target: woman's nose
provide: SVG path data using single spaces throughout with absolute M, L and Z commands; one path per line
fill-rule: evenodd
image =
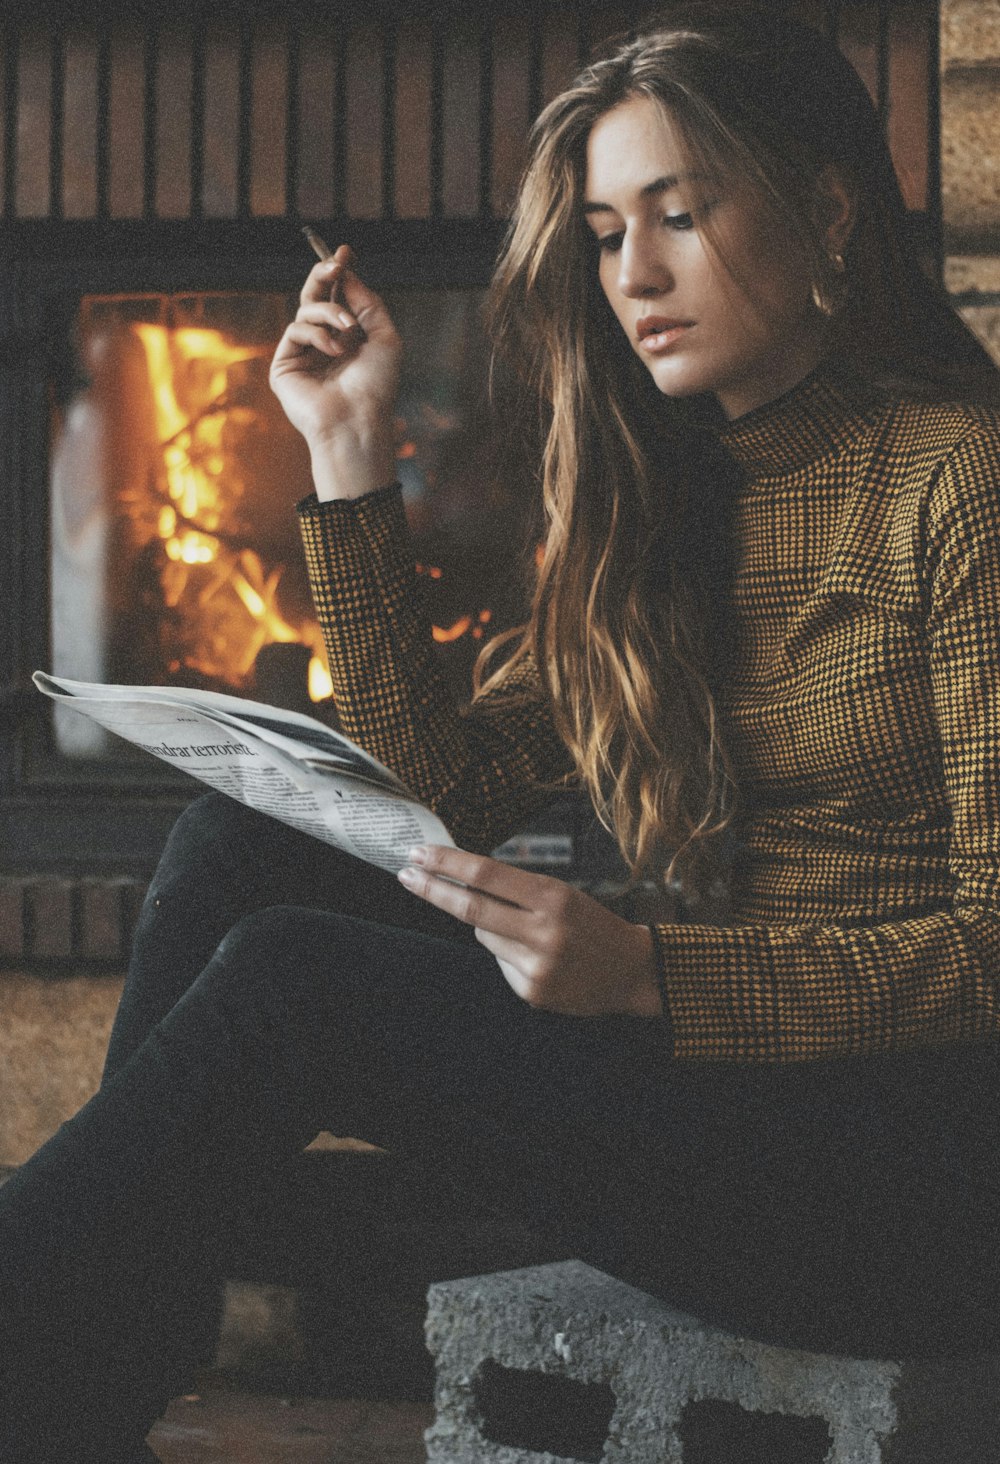
M 619 257 L 619 288 L 624 297 L 639 298 L 665 293 L 672 289 L 674 284 L 673 273 L 659 251 L 646 240 L 634 236 L 623 241 Z

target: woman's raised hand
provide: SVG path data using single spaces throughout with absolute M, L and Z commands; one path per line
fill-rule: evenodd
M 290 421 L 303 434 L 311 453 L 316 491 L 320 498 L 355 498 L 391 482 L 395 478 L 394 410 L 399 381 L 403 345 L 381 299 L 364 285 L 353 269 L 350 248 L 342 245 L 330 259 L 317 264 L 311 271 L 302 290 L 298 312 L 279 342 L 270 370 L 270 382 Z
M 648 1017 L 663 1015 L 650 929 L 628 922 L 564 881 L 520 870 L 490 858 L 432 844 L 410 851 L 411 864 L 398 875 L 406 888 L 429 903 L 474 926 L 477 939 L 494 955 L 508 984 L 527 1004 L 568 1015 L 592 1016 L 616 1013 Z

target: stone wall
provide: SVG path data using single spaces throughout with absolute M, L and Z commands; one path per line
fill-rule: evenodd
M 941 186 L 945 255 L 945 283 L 964 318 L 1000 363 L 1000 0 L 941 0 Z

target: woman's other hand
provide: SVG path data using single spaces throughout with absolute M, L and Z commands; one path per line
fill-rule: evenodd
M 303 434 L 310 449 L 317 495 L 322 499 L 359 497 L 395 479 L 395 457 L 393 437 L 394 408 L 399 385 L 402 343 L 383 303 L 353 271 L 350 247 L 341 245 L 330 259 L 317 264 L 311 271 L 302 290 L 298 312 L 280 340 L 270 368 L 270 383 L 291 423 Z
M 662 1015 L 650 929 L 622 919 L 564 881 L 519 870 L 490 858 L 434 844 L 410 851 L 411 865 L 400 872 L 399 878 L 412 893 L 472 926 L 480 943 L 494 954 L 509 985 L 528 1004 L 567 1015 L 592 1016 L 621 1013 L 650 1017 Z

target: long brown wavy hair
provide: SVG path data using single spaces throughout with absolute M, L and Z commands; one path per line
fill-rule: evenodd
M 537 118 L 515 213 L 493 282 L 489 319 L 499 357 L 511 364 L 541 405 L 544 443 L 540 462 L 546 538 L 528 625 L 491 643 L 480 663 L 477 695 L 502 683 L 518 664 L 533 656 L 560 730 L 601 821 L 613 832 L 633 873 L 663 868 L 698 888 L 717 836 L 733 818 L 735 782 L 713 687 L 721 662 L 725 536 L 712 528 L 724 519 L 726 492 L 722 456 L 689 404 L 664 398 L 626 341 L 597 281 L 596 245 L 582 213 L 588 135 L 598 118 L 629 98 L 652 98 L 668 115 L 692 171 L 740 178 L 755 189 L 809 263 L 818 289 L 842 297 L 831 331 L 831 349 L 862 374 L 928 394 L 996 399 L 998 374 L 922 267 L 910 240 L 907 213 L 874 108 L 857 74 L 834 46 L 813 30 L 758 13 L 704 5 L 669 13 L 669 23 L 593 62 Z M 842 279 L 833 275 L 815 205 L 819 174 L 833 164 L 856 194 L 857 214 Z M 514 654 L 487 676 L 487 659 L 505 641 Z

